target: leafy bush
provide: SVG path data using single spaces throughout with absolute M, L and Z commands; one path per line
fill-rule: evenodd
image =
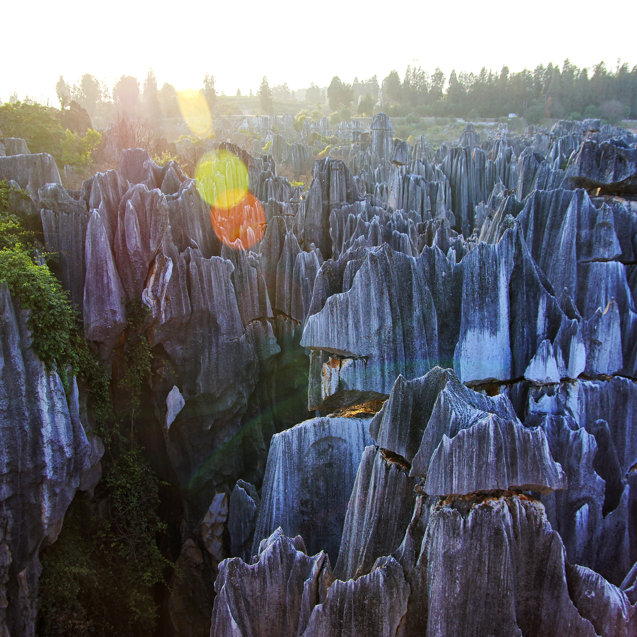
M 121 385 L 130 392 L 131 400 L 132 418 L 134 418 L 134 410 L 140 406 L 140 399 L 143 382 L 150 375 L 152 367 L 152 353 L 149 341 L 143 330 L 144 321 L 148 313 L 148 309 L 143 304 L 140 299 L 135 299 L 128 302 L 126 306 L 127 316 L 127 325 L 125 349 L 125 372 Z
M 61 371 L 62 382 L 66 382 L 66 370 L 83 378 L 91 389 L 94 398 L 96 415 L 105 419 L 109 411 L 109 377 L 84 338 L 81 323 L 67 293 L 46 265 L 39 265 L 34 259 L 33 247 L 30 243 L 30 233 L 26 232 L 19 217 L 10 210 L 9 203 L 10 189 L 6 181 L 0 181 L 0 281 L 5 281 L 11 294 L 19 299 L 23 308 L 30 310 L 30 316 L 27 323 L 32 335 L 32 348 L 48 370 L 56 368 Z
M 178 163 L 181 161 L 178 155 L 173 156 L 168 150 L 158 155 L 154 155 L 152 158 L 155 163 L 159 166 L 162 167 L 168 164 L 169 162 L 174 161 Z
M 60 113 L 56 109 L 35 104 L 30 104 L 19 102 L 12 103 L 6 103 L 0 106 L 0 128 L 4 137 L 16 137 L 25 139 L 30 151 L 34 153 L 49 153 L 57 160 L 61 160 L 62 144 L 64 133 L 60 120 Z
M 102 137 L 99 132 L 91 129 L 87 130 L 86 134 L 82 136 L 78 133 L 74 133 L 67 129 L 62 144 L 61 161 L 62 165 L 78 166 L 86 166 L 92 162 L 92 153 L 99 146 Z
M 357 111 L 359 115 L 372 116 L 373 114 L 374 108 L 376 101 L 371 94 L 367 93 L 366 95 L 362 97 L 358 105 Z
M 305 120 L 311 119 L 311 113 L 306 109 L 302 109 L 297 115 L 295 119 L 293 126 L 296 132 L 302 132 L 304 125 Z
M 64 370 L 68 364 L 75 368 L 75 356 L 72 346 L 72 339 L 75 329 L 75 321 L 73 309 L 67 293 L 45 265 L 37 265 L 20 244 L 10 248 L 5 248 L 0 251 L 0 279 L 6 282 L 11 294 L 19 298 L 22 307 L 30 310 L 28 325 L 33 338 L 32 347 L 49 371 L 55 367 Z
M 602 117 L 602 112 L 601 108 L 595 105 L 591 104 L 587 105 L 584 111 L 584 117 L 588 119 L 598 119 Z
M 77 637 L 87 635 L 133 637 L 152 633 L 156 623 L 157 609 L 153 596 L 153 586 L 164 583 L 163 569 L 171 565 L 160 553 L 155 537 L 167 529 L 157 515 L 160 483 L 139 450 L 135 448 L 122 454 L 110 464 L 96 491 L 95 504 L 90 504 L 85 496 L 79 494 L 67 513 L 62 532 L 56 543 L 42 551 L 43 573 L 40 582 L 41 605 L 38 620 L 38 634 L 44 637 Z
M 526 121 L 530 124 L 537 125 L 541 124 L 544 118 L 545 110 L 544 106 L 539 103 L 535 103 L 527 109 L 524 113 L 524 117 Z

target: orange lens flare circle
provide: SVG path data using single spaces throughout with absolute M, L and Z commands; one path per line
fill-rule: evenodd
M 216 234 L 225 244 L 231 247 L 248 249 L 261 240 L 264 234 L 266 221 L 265 213 L 262 204 L 253 194 L 248 192 L 237 204 L 227 208 L 211 206 L 211 223 Z

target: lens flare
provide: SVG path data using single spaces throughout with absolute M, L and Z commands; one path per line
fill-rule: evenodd
M 266 220 L 263 206 L 253 194 L 248 192 L 237 204 L 230 207 L 211 207 L 211 223 L 216 234 L 225 244 L 232 247 L 248 249 L 258 242 L 263 237 Z
M 212 118 L 208 104 L 202 92 L 191 89 L 177 92 L 177 99 L 181 114 L 184 120 L 193 134 L 198 137 L 206 137 L 211 136 L 214 130 Z
M 240 203 L 248 192 L 249 181 L 247 168 L 244 162 L 232 152 L 225 150 L 206 153 L 196 167 L 195 176 L 197 189 L 202 198 L 211 206 L 218 209 L 229 209 Z

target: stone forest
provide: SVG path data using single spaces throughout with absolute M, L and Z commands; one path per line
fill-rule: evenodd
M 637 634 L 637 136 L 628 129 L 593 118 L 517 127 L 496 120 L 489 128 L 465 121 L 458 137 L 435 144 L 423 134 L 401 139 L 392 118 L 380 110 L 372 116 L 339 121 L 271 115 L 216 118 L 214 137 L 168 143 L 159 155 L 140 142 L 109 141 L 114 167 L 83 177 L 5 127 L 0 146 L 0 636 L 96 635 L 184 637 L 628 637 Z

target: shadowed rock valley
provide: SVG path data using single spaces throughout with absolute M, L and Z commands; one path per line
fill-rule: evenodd
M 53 156 L 30 152 L 24 140 L 1 138 L 0 179 L 8 181 L 10 200 L 39 238 L 35 249 L 58 278 L 78 312 L 76 336 L 105 375 L 112 416 L 100 417 L 97 391 L 86 374 L 37 357 L 33 307 L 7 281 L 0 284 L 0 637 L 36 635 L 48 602 L 56 546 L 79 546 L 101 520 L 114 518 L 117 457 L 137 453 L 157 481 L 158 525 L 152 539 L 160 564 L 153 594 L 159 620 L 155 635 L 187 637 L 627 637 L 637 634 L 637 140 L 631 132 L 593 119 L 559 122 L 550 129 L 532 126 L 514 135 L 502 122 L 485 135 L 469 123 L 458 140 L 434 148 L 426 138 L 395 139 L 392 119 L 382 112 L 368 120 L 300 122 L 288 115 L 219 120 L 212 140 L 200 144 L 194 173 L 172 160 L 160 165 L 141 147 L 118 152 L 119 169 L 99 172 L 74 189 L 65 187 Z M 339 138 L 327 156 L 314 161 L 318 138 Z M 102 536 L 119 542 L 114 522 Z M 138 385 L 130 381 L 132 368 L 144 370 Z

